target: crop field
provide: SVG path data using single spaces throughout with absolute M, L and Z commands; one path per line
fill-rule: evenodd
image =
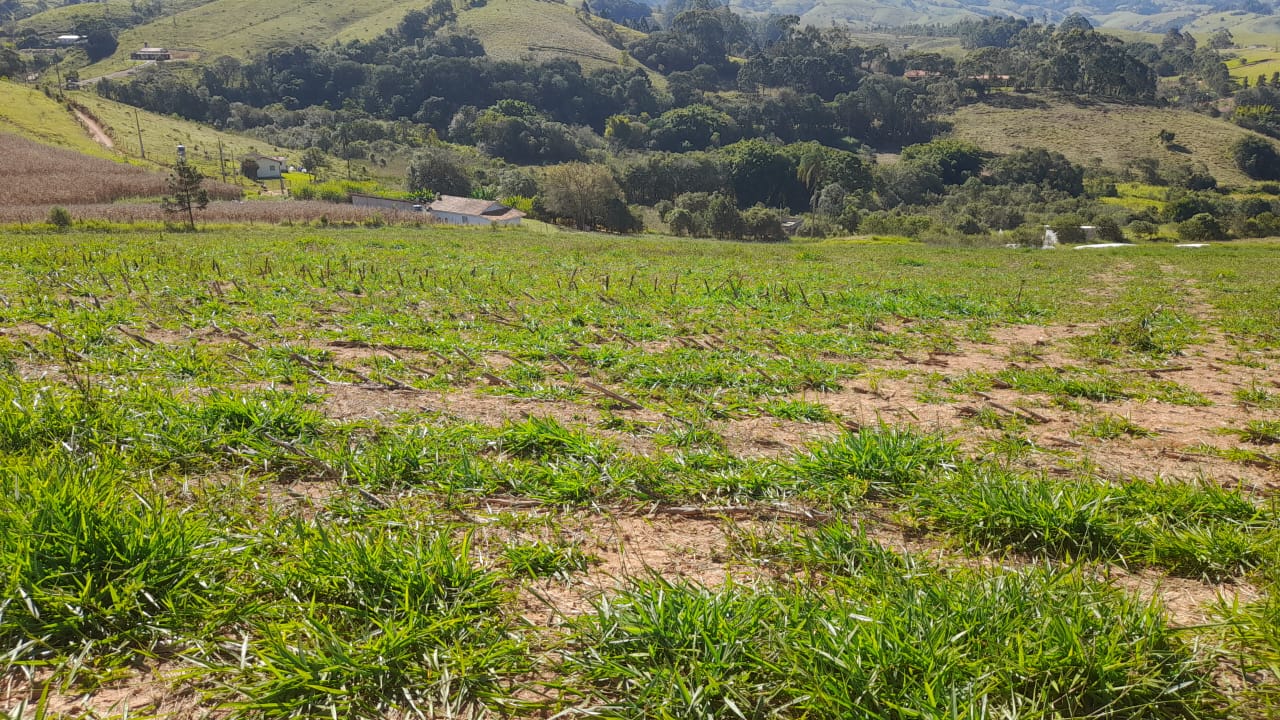
M 1024 148 L 1041 147 L 1060 152 L 1075 162 L 1087 165 L 1100 161 L 1103 166 L 1119 170 L 1129 163 L 1142 158 L 1153 158 L 1164 163 L 1203 163 L 1222 184 L 1246 185 L 1250 182 L 1231 161 L 1229 147 L 1238 137 L 1255 134 L 1228 122 L 1185 111 L 1099 103 L 1086 106 L 1079 106 L 1046 97 L 1012 95 L 1013 107 L 997 107 L 998 98 L 990 104 L 976 104 L 961 109 L 948 118 L 955 124 L 955 136 L 975 143 L 988 150 L 1005 153 Z M 1163 129 L 1175 133 L 1175 149 L 1165 149 L 1156 136 Z
M 158 717 L 1045 718 L 1273 718 L 1280 710 L 1280 319 L 1280 244 L 1263 242 L 1190 249 L 1156 245 L 1093 251 L 976 250 L 838 241 L 771 246 L 500 230 L 242 227 L 191 234 L 14 232 L 0 246 L 0 708 L 28 716 Z
M 55 204 L 110 203 L 118 200 L 164 196 L 168 190 L 167 175 L 126 164 L 88 156 L 69 150 L 46 146 L 19 136 L 0 132 L 0 157 L 4 157 L 4 164 L 0 166 L 0 215 L 10 215 L 22 206 L 40 206 L 46 214 L 49 206 Z M 239 197 L 240 189 L 219 183 L 207 183 L 211 197 L 224 199 Z

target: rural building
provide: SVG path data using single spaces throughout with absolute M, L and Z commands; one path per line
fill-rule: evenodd
M 525 214 L 495 201 L 475 199 L 454 196 L 442 195 L 428 206 L 427 210 L 434 219 L 450 224 L 471 225 L 519 225 Z
M 257 165 L 256 175 L 255 179 L 261 180 L 272 179 L 280 179 L 287 164 L 286 158 L 282 157 L 276 157 L 257 154 L 251 154 L 244 159 L 245 163 L 251 161 Z
M 404 212 L 427 212 L 432 219 L 443 223 L 459 225 L 519 225 L 525 213 L 494 201 L 453 196 L 442 195 L 429 204 L 420 204 L 412 200 L 404 200 L 352 193 L 351 198 L 353 205 L 365 207 L 373 207 Z
M 172 59 L 172 53 L 166 49 L 153 47 L 144 47 L 130 54 L 131 59 L 138 60 L 145 60 L 162 61 Z
M 65 46 L 82 44 L 87 42 L 87 37 L 85 36 L 73 34 L 68 34 L 64 35 L 59 35 L 55 40 L 57 45 Z

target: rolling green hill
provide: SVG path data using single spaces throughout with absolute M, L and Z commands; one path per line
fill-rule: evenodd
M 82 74 L 91 77 L 130 67 L 129 53 L 145 44 L 196 53 L 198 58 L 209 59 L 222 55 L 245 57 L 277 47 L 371 38 L 396 25 L 408 11 L 424 7 L 424 0 L 213 0 L 120 32 L 118 50 L 113 56 L 86 69 Z M 616 46 L 617 38 L 628 38 L 631 31 L 605 22 L 598 30 L 576 15 L 569 3 L 537 0 L 493 0 L 485 5 L 460 11 L 457 25 L 475 32 L 491 56 L 514 61 L 529 55 L 539 58 L 563 56 L 573 58 L 588 68 L 621 63 L 622 49 Z
M 978 104 L 963 108 L 948 118 L 954 125 L 953 135 L 997 152 L 1009 152 L 1023 148 L 1042 147 L 1061 152 L 1075 162 L 1088 164 L 1100 161 L 1106 167 L 1120 169 L 1133 160 L 1150 156 L 1164 162 L 1202 162 L 1219 181 L 1226 184 L 1242 184 L 1250 181 L 1234 166 L 1228 155 L 1229 145 L 1239 137 L 1256 134 L 1225 121 L 1186 111 L 1103 103 L 1083 107 L 1064 102 L 1044 99 L 1034 107 L 1014 109 Z M 1166 150 L 1155 137 L 1162 128 L 1175 132 L 1175 144 L 1186 152 Z

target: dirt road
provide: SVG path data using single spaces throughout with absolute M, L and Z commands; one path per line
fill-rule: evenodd
M 78 120 L 86 129 L 95 141 L 107 148 L 114 148 L 114 143 L 112 139 L 98 122 L 87 113 L 77 108 L 73 108 L 73 112 Z

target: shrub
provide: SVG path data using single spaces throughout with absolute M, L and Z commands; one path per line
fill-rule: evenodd
M 50 209 L 48 216 L 48 222 L 59 230 L 65 230 L 71 227 L 73 220 L 71 214 L 66 208 L 59 206 L 55 206 Z
M 1280 180 L 1280 153 L 1270 141 L 1261 137 L 1245 136 L 1234 142 L 1231 147 L 1232 158 L 1241 172 L 1256 180 Z
M 1128 231 L 1135 237 L 1145 239 L 1150 239 L 1156 236 L 1160 229 L 1153 223 L 1142 220 L 1135 220 L 1128 224 Z
M 1179 224 L 1177 230 L 1179 238 L 1185 241 L 1192 242 L 1218 241 L 1227 239 L 1226 233 L 1222 226 L 1214 216 L 1207 213 L 1200 213 Z

